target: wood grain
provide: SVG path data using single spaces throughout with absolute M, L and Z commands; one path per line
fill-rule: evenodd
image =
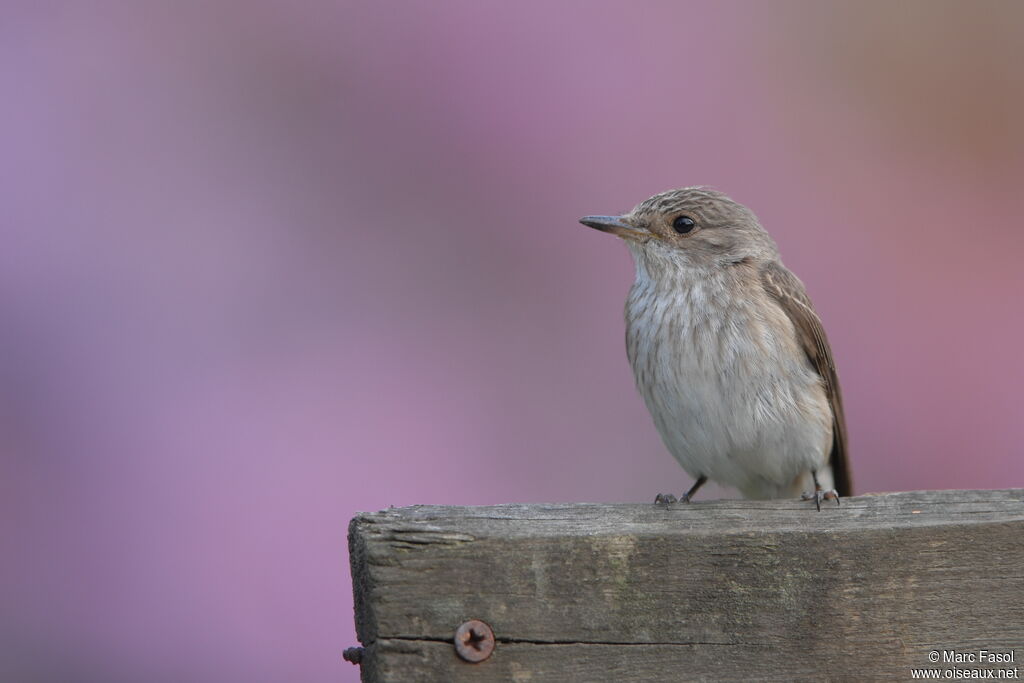
M 1015 651 L 1015 660 L 1024 659 L 1024 490 L 907 492 L 844 499 L 842 505 L 815 511 L 811 503 L 795 501 L 709 501 L 658 509 L 651 505 L 611 504 L 506 505 L 489 507 L 412 507 L 362 514 L 352 520 L 349 533 L 358 637 L 365 647 L 363 681 L 409 681 L 894 680 L 910 679 L 910 668 L 930 668 L 929 651 Z M 473 665 L 456 657 L 451 639 L 459 624 L 474 617 L 492 625 L 498 643 L 493 656 Z

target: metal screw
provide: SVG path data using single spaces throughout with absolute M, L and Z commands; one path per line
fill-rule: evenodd
M 456 652 L 460 658 L 468 662 L 475 663 L 486 660 L 492 653 L 495 647 L 495 640 L 493 631 L 489 625 L 482 621 L 474 619 L 465 622 L 456 629 L 454 640 Z

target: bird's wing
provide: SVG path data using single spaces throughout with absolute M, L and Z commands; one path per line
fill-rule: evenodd
M 823 327 L 800 280 L 777 261 L 763 264 L 760 272 L 762 285 L 766 291 L 780 306 L 792 322 L 799 341 L 807 357 L 822 379 L 833 414 L 833 441 L 830 458 L 835 487 L 840 496 L 852 496 L 852 479 L 849 466 L 847 434 L 841 394 L 838 378 L 830 347 Z

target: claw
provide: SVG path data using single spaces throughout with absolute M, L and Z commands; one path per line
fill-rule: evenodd
M 834 499 L 839 507 L 840 501 L 838 493 L 834 488 L 827 491 L 817 488 L 813 493 L 809 492 L 802 493 L 801 500 L 815 500 L 817 510 L 820 511 L 821 501 L 824 500 Z
M 692 497 L 697 491 L 707 480 L 707 476 L 700 475 L 690 489 L 686 492 L 678 499 L 672 494 L 657 494 L 655 501 L 655 505 L 662 506 L 667 506 L 677 503 L 675 502 L 689 503 Z
M 656 506 L 660 506 L 667 507 L 677 502 L 677 498 L 671 494 L 664 494 L 660 493 L 656 495 L 654 503 Z

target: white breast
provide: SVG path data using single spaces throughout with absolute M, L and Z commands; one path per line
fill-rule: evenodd
M 679 269 L 673 279 L 651 279 L 638 261 L 637 276 L 626 303 L 627 350 L 639 390 L 669 451 L 693 478 L 704 475 L 716 482 L 735 487 L 750 498 L 789 497 L 811 487 L 809 473 L 815 468 L 824 487 L 831 488 L 831 475 L 826 466 L 831 439 L 831 411 L 820 379 L 797 344 L 791 322 L 758 285 L 731 296 L 725 284 L 736 290 L 736 274 Z

